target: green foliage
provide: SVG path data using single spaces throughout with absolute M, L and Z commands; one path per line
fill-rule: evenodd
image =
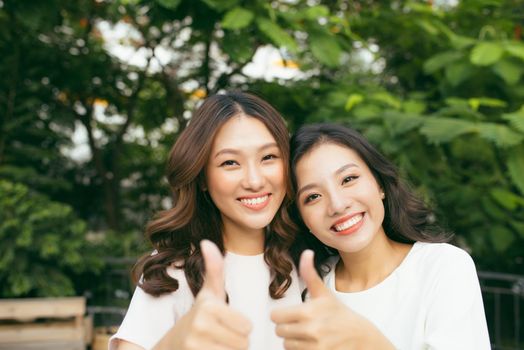
M 257 26 L 261 33 L 267 36 L 275 46 L 280 47 L 286 48 L 292 52 L 297 52 L 297 46 L 293 38 L 284 30 L 276 23 L 269 19 L 265 18 L 257 18 L 256 21 Z
M 63 296 L 76 294 L 72 277 L 83 273 L 100 271 L 102 263 L 95 251 L 95 247 L 85 240 L 86 226 L 85 222 L 77 218 L 70 206 L 55 202 L 40 194 L 35 193 L 25 186 L 21 184 L 0 180 L 0 242 L 0 296 L 5 297 L 38 296 Z
M 239 7 L 236 7 L 226 13 L 222 22 L 222 27 L 226 29 L 241 29 L 247 27 L 253 20 L 254 16 L 253 12 Z
M 512 0 L 488 1 L 462 0 L 455 7 L 424 1 L 352 1 L 282 2 L 223 0 L 183 0 L 51 1 L 44 4 L 9 0 L 0 2 L 0 54 L 2 58 L 0 86 L 0 156 L 1 202 L 0 271 L 3 284 L 2 295 L 61 295 L 77 293 L 98 283 L 95 273 L 99 265 L 90 261 L 92 247 L 85 239 L 86 232 L 99 232 L 97 249 L 100 255 L 136 256 L 146 250 L 141 233 L 145 224 L 169 200 L 169 191 L 163 179 L 164 163 L 172 143 L 187 124 L 190 112 L 204 96 L 226 89 L 253 90 L 277 107 L 286 118 L 291 131 L 306 122 L 333 121 L 351 125 L 361 131 L 400 167 L 422 196 L 435 207 L 437 215 L 473 253 L 481 268 L 524 273 L 524 107 L 524 46 L 519 29 L 522 13 Z M 302 71 L 301 78 L 267 80 L 245 74 L 245 69 L 259 48 L 269 44 L 280 50 L 282 62 L 268 62 L 267 74 L 276 64 L 289 65 Z M 118 26 L 134 33 L 118 42 L 146 61 L 141 65 L 111 54 L 99 25 Z M 73 137 L 87 132 L 85 159 L 74 159 L 67 150 L 74 146 Z

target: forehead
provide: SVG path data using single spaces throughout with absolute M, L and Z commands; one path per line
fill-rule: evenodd
M 239 115 L 231 118 L 220 127 L 215 136 L 212 148 L 213 151 L 218 151 L 223 148 L 247 148 L 262 145 L 269 143 L 277 142 L 264 123 L 258 119 L 253 117 L 243 115 Z
M 303 183 L 317 181 L 323 178 L 335 176 L 337 171 L 342 167 L 351 163 L 356 165 L 359 169 L 369 171 L 368 167 L 358 153 L 352 149 L 345 146 L 333 143 L 323 143 L 315 147 L 303 156 L 296 165 L 296 175 L 299 186 Z

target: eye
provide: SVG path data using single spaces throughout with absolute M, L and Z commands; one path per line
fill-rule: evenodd
M 344 185 L 357 179 L 358 179 L 358 176 L 349 175 L 351 176 L 346 176 L 342 181 L 342 185 Z
M 267 154 L 269 155 L 265 155 L 262 159 L 264 161 L 268 160 L 277 159 L 278 157 L 277 155 L 273 154 Z
M 239 163 L 234 160 L 227 160 L 223 162 L 220 164 L 220 168 L 221 167 L 233 166 L 238 165 L 238 164 Z
M 307 204 L 319 198 L 320 196 L 319 194 L 313 193 L 314 194 L 307 195 L 304 200 L 304 204 Z

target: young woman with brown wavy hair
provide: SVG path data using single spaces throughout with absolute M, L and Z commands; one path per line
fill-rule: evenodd
M 110 349 L 218 349 L 283 349 L 282 340 L 276 336 L 269 312 L 276 306 L 300 303 L 300 292 L 295 271 L 288 251 L 292 241 L 293 224 L 286 213 L 290 190 L 288 171 L 289 149 L 287 128 L 280 114 L 265 101 L 251 94 L 234 92 L 208 97 L 194 114 L 188 126 L 181 134 L 171 150 L 168 161 L 167 176 L 172 193 L 173 207 L 158 214 L 147 226 L 146 234 L 155 251 L 141 258 L 135 268 L 136 274 L 141 277 L 125 318 L 118 332 L 111 340 Z
M 273 311 L 272 318 L 277 324 L 277 334 L 284 337 L 287 350 L 303 349 L 388 349 L 437 350 L 460 349 L 474 350 L 490 348 L 489 338 L 478 279 L 473 261 L 464 250 L 446 243 L 451 237 L 435 226 L 430 210 L 404 183 L 394 165 L 377 151 L 364 137 L 354 130 L 335 124 L 318 124 L 301 127 L 291 139 L 291 159 L 292 179 L 296 192 L 294 217 L 300 227 L 296 235 L 297 258 L 305 248 L 310 248 L 302 254 L 299 270 L 307 289 L 309 298 L 304 304 Z

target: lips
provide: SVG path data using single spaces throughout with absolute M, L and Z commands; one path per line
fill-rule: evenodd
M 347 235 L 357 231 L 362 225 L 365 213 L 361 211 L 361 213 L 352 214 L 338 220 L 332 225 L 330 229 L 338 235 Z
M 245 207 L 254 210 L 260 210 L 264 208 L 269 204 L 270 200 L 271 193 L 266 193 L 262 194 L 240 197 L 236 199 Z

